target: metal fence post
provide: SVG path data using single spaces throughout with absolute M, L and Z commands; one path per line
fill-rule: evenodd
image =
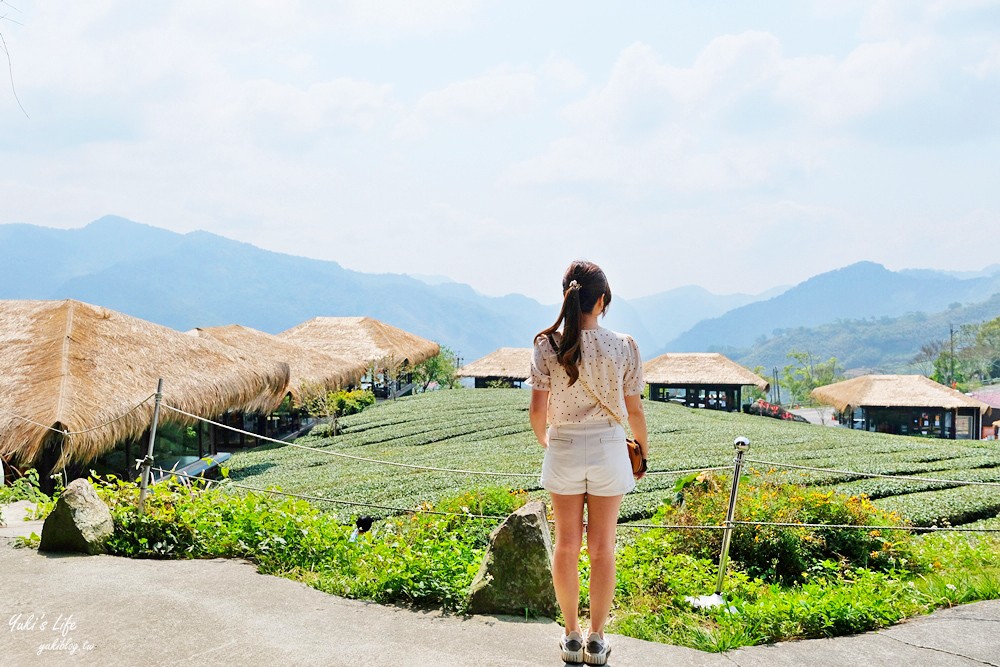
M 733 440 L 736 451 L 734 462 L 734 470 L 730 496 L 723 534 L 723 540 L 720 554 L 718 575 L 714 594 L 707 596 L 688 597 L 686 598 L 695 608 L 707 608 L 722 605 L 724 601 L 722 594 L 723 584 L 728 562 L 729 551 L 734 523 L 738 488 L 743 466 L 743 459 L 750 446 L 750 442 L 748 438 L 741 436 Z
M 151 466 L 154 460 L 153 453 L 163 391 L 163 380 L 161 377 L 158 381 L 157 390 L 155 396 L 155 401 L 152 425 L 151 426 L 147 452 L 143 459 L 137 461 L 142 469 L 140 487 L 140 493 L 138 505 L 138 511 L 141 515 L 144 511 L 145 499 L 150 478 Z

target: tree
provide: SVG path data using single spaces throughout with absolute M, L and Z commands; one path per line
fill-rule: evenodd
M 976 335 L 975 345 L 977 358 L 983 381 L 995 380 L 1000 377 L 1000 316 L 982 324 Z
M 934 371 L 930 378 L 938 382 L 950 386 L 954 386 L 964 391 L 973 386 L 990 382 L 1000 377 L 1000 317 L 985 322 L 962 325 L 957 331 L 953 331 L 954 345 L 943 346 L 934 363 Z
M 426 392 L 430 385 L 436 381 L 441 387 L 452 389 L 459 387 L 459 381 L 456 375 L 457 357 L 454 351 L 445 346 L 441 346 L 439 354 L 416 365 L 412 368 L 413 381 L 420 386 L 420 392 Z
M 321 383 L 302 382 L 300 389 L 300 394 L 302 402 L 302 408 L 312 417 L 318 420 L 331 419 L 330 434 L 335 435 L 339 434 L 338 418 L 340 414 L 335 392 L 328 391 Z
M 812 390 L 818 387 L 828 385 L 843 379 L 843 375 L 837 372 L 837 357 L 832 357 L 824 362 L 816 362 L 810 353 L 793 350 L 786 355 L 795 362 L 785 366 L 783 370 L 781 384 L 789 391 L 792 403 L 812 403 L 809 395 Z
M 938 340 L 934 340 L 924 344 L 920 348 L 920 352 L 913 358 L 911 363 L 917 365 L 922 374 L 929 376 L 934 372 L 936 359 L 938 358 L 944 349 L 944 341 Z

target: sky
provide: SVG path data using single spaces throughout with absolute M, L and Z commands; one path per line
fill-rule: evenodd
M 0 31 L 9 56 L 9 77 L 0 65 L 0 221 L 73 229 L 109 213 L 182 233 L 202 229 L 279 252 L 330 260 L 354 270 L 448 276 L 491 296 L 519 292 L 551 304 L 559 299 L 561 274 L 571 260 L 584 257 L 603 266 L 616 293 L 630 299 L 694 283 L 717 293 L 759 292 L 866 259 L 901 268 L 975 270 L 998 262 L 1000 218 L 1000 0 L 719 2 L 711 0 L 649 2 L 408 0 L 242 1 L 0 0 Z

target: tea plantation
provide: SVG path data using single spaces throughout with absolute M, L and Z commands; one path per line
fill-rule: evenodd
M 296 443 L 322 450 L 313 452 L 286 445 L 268 445 L 233 455 L 230 476 L 238 483 L 259 488 L 279 487 L 282 491 L 407 509 L 479 487 L 499 485 L 536 492 L 543 453 L 528 427 L 528 393 L 517 389 L 441 391 L 380 404 L 340 421 L 342 434 L 326 438 L 327 427 L 322 425 Z M 836 469 L 959 480 L 1000 482 L 1000 449 L 995 442 L 948 441 L 886 435 L 787 422 L 746 415 L 694 410 L 670 404 L 645 402 L 652 446 L 651 472 L 729 465 L 733 461 L 732 439 L 743 434 L 751 439 L 750 459 Z M 781 479 L 851 494 L 867 494 L 883 509 L 897 511 L 917 525 L 961 524 L 986 520 L 978 525 L 1000 526 L 995 518 L 1000 510 L 1000 487 L 958 485 L 946 482 L 861 479 L 844 473 L 786 470 L 760 462 L 749 466 L 777 481 Z M 676 475 L 650 475 L 623 502 L 622 522 L 649 518 L 662 502 L 672 497 Z M 341 458 L 331 452 L 414 465 L 526 475 L 497 477 L 415 470 Z M 379 516 L 394 513 L 386 509 L 365 510 L 331 503 L 330 508 L 346 518 L 361 512 Z

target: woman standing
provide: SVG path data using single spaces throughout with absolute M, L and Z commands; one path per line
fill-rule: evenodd
M 641 399 L 644 384 L 639 350 L 632 337 L 599 327 L 598 317 L 605 314 L 612 297 L 605 274 L 596 264 L 577 260 L 569 266 L 562 280 L 564 302 L 556 323 L 536 336 L 531 370 L 532 390 L 530 421 L 535 434 L 545 451 L 541 483 L 551 494 L 556 534 L 553 573 L 555 591 L 566 625 L 560 644 L 563 661 L 605 665 L 612 646 L 604 633 L 615 590 L 615 549 L 617 520 L 622 496 L 633 489 L 640 474 L 633 476 L 626 448 L 626 433 L 619 423 L 625 414 L 635 439 L 639 442 L 643 459 L 648 458 L 647 430 Z M 589 636 L 584 642 L 578 615 L 579 589 L 579 560 L 583 536 L 585 505 L 587 510 L 587 546 L 591 567 Z

